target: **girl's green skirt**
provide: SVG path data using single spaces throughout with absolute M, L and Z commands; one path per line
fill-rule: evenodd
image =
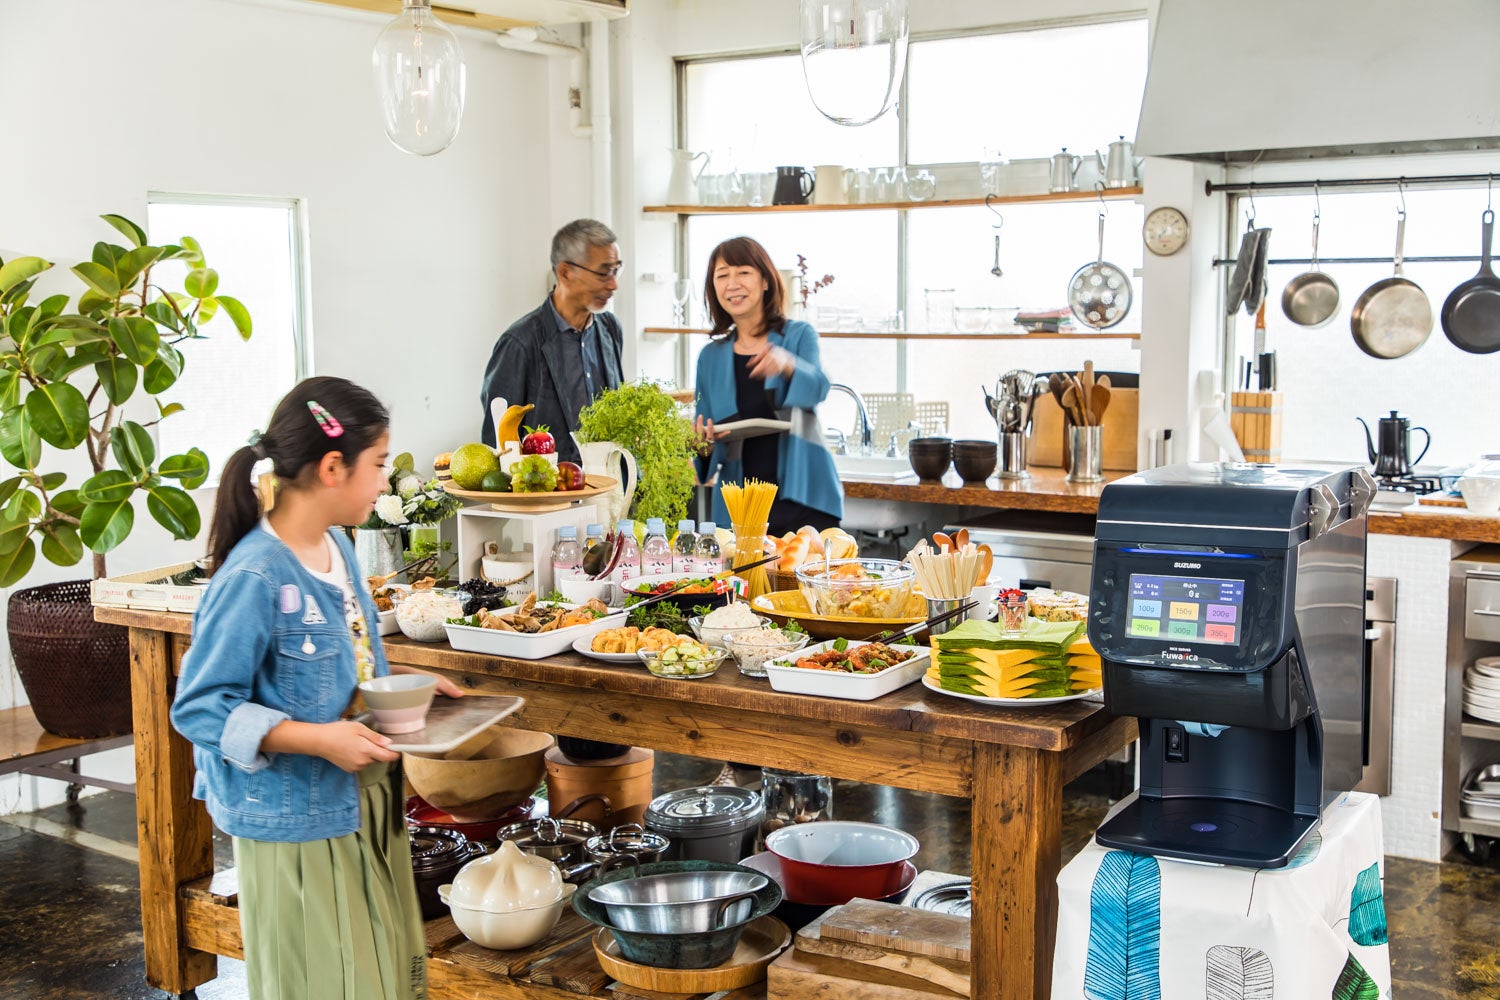
M 276 843 L 233 838 L 239 885 L 239 907 L 250 996 L 256 1000 L 416 1000 L 427 997 L 424 934 L 412 873 L 409 842 L 401 807 L 401 771 L 398 763 L 376 763 L 359 772 L 361 829 L 345 836 L 302 843 Z

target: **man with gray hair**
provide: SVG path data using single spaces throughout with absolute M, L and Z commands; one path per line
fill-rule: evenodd
M 532 426 L 547 425 L 555 436 L 558 459 L 579 462 L 580 454 L 570 435 L 578 426 L 578 413 L 606 389 L 618 387 L 623 380 L 622 364 L 623 334 L 619 321 L 606 309 L 617 287 L 621 265 L 616 236 L 607 226 L 591 218 L 572 221 L 555 234 L 551 248 L 551 266 L 556 285 L 542 305 L 511 325 L 497 340 L 484 374 L 481 397 L 484 410 L 481 435 L 485 444 L 497 445 L 490 407 L 491 399 L 504 398 L 508 404 L 535 404 L 526 422 Z

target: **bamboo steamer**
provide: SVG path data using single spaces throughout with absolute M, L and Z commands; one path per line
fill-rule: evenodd
M 632 823 L 644 826 L 645 810 L 651 800 L 654 751 L 634 746 L 621 756 L 600 761 L 575 761 L 554 747 L 545 754 L 545 768 L 550 816 L 582 820 L 593 824 L 606 833 L 614 827 Z

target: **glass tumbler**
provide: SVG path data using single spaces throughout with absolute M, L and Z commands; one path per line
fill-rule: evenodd
M 927 332 L 954 332 L 956 325 L 955 305 L 956 299 L 956 289 L 924 289 L 924 301 Z
M 913 201 L 925 201 L 931 199 L 936 194 L 936 180 L 932 173 L 926 170 L 921 170 L 909 179 L 907 186 L 909 199 Z

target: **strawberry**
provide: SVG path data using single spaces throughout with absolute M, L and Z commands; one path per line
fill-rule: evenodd
M 556 450 L 556 444 L 553 436 L 546 425 L 525 428 L 527 433 L 520 443 L 520 450 L 523 455 L 539 455 L 554 454 Z

